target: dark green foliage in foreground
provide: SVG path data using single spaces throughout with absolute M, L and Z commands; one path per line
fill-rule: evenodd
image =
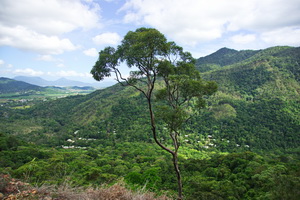
M 234 153 L 226 155 L 215 155 L 209 160 L 190 160 L 184 163 L 186 167 L 186 171 L 189 175 L 188 177 L 189 199 L 296 199 L 300 197 L 300 193 L 297 189 L 300 185 L 299 173 L 299 168 L 297 169 L 299 162 L 298 158 L 294 160 L 289 160 L 290 158 L 277 156 L 270 158 L 258 156 L 259 155 L 249 152 L 245 152 L 241 153 Z
M 66 150 L 50 148 L 43 148 L 23 143 L 22 146 L 18 145 L 7 147 L 9 142 L 6 135 L 0 135 L 0 147 L 2 150 L 0 153 L 0 171 L 4 172 L 38 185 L 45 184 L 61 184 L 67 181 L 75 186 L 81 186 L 88 185 L 97 186 L 103 183 L 113 183 L 123 179 L 132 189 L 145 187 L 152 191 L 158 192 L 168 191 L 175 194 L 174 181 L 176 181 L 175 176 L 170 176 L 169 172 L 172 168 L 171 162 L 167 159 L 170 155 L 160 149 L 153 144 L 141 143 L 119 143 L 112 146 L 105 146 L 99 145 L 95 148 L 90 148 L 86 150 Z M 198 154 L 205 154 L 210 157 L 205 159 L 185 158 L 180 155 L 180 165 L 182 166 L 183 184 L 186 199 L 293 199 L 297 200 L 300 196 L 298 188 L 300 187 L 300 175 L 299 149 L 288 152 L 260 155 L 251 152 L 231 153 L 232 154 L 198 152 Z

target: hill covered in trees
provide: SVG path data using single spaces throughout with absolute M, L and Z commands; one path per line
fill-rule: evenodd
M 240 62 L 247 59 L 260 52 L 260 50 L 255 51 L 253 50 L 246 50 L 238 51 L 233 49 L 225 48 L 225 47 L 221 49 L 210 55 L 203 57 L 202 57 L 197 60 L 198 71 L 203 72 L 222 67 L 236 63 Z
M 236 56 L 238 61 L 234 64 L 223 66 L 219 69 L 208 71 L 202 74 L 204 79 L 216 81 L 219 88 L 217 93 L 208 100 L 208 107 L 192 118 L 185 130 L 189 138 L 188 145 L 199 148 L 207 148 L 206 139 L 209 134 L 214 138 L 214 147 L 220 150 L 233 151 L 238 148 L 257 150 L 266 149 L 264 150 L 295 148 L 299 146 L 300 114 L 299 93 L 300 89 L 299 78 L 300 49 L 289 47 L 276 47 L 252 52 L 253 56 L 240 57 Z M 48 135 L 54 139 L 62 136 L 61 131 L 67 137 L 67 132 L 71 133 L 77 130 L 81 130 L 88 136 L 106 139 L 113 131 L 117 140 L 124 141 L 149 141 L 148 132 L 149 128 L 147 118 L 146 105 L 139 93 L 130 88 L 115 85 L 106 89 L 100 90 L 85 96 L 70 97 L 51 102 L 46 102 L 26 111 L 30 117 L 39 117 L 38 125 L 42 119 L 54 126 L 45 125 L 47 129 L 55 127 L 55 131 Z M 220 63 L 227 54 L 244 55 L 243 51 L 228 51 L 223 49 L 213 55 L 216 60 L 214 64 Z M 220 51 L 224 53 L 218 55 Z
M 28 92 L 33 91 L 31 90 L 39 91 L 43 90 L 43 88 L 36 85 L 34 85 L 21 81 L 17 81 L 12 79 L 1 77 L 0 78 L 0 94 L 9 93 L 17 92 L 21 93 Z
M 275 199 L 283 196 L 289 199 L 298 199 L 299 193 L 294 189 L 300 185 L 299 175 L 300 113 L 300 48 L 288 47 L 273 47 L 267 49 L 255 51 L 250 50 L 238 51 L 224 48 L 211 55 L 198 59 L 197 66 L 204 79 L 216 81 L 219 88 L 217 93 L 208 99 L 207 107 L 192 117 L 184 129 L 184 134 L 181 135 L 182 149 L 180 156 L 180 162 L 183 167 L 184 187 L 188 199 Z M 77 185 L 97 184 L 116 181 L 120 176 L 133 188 L 147 184 L 147 188 L 155 192 L 175 190 L 172 183 L 176 179 L 167 173 L 173 168 L 164 158 L 169 156 L 152 145 L 146 104 L 140 94 L 131 88 L 115 85 L 84 96 L 72 96 L 38 104 L 30 108 L 21 110 L 13 110 L 4 107 L 0 108 L 1 151 L 0 158 L 11 161 L 1 165 L 0 169 L 11 167 L 10 172 L 18 177 L 30 172 L 30 182 L 46 180 L 52 183 L 59 183 L 68 177 Z M 164 140 L 164 126 L 159 124 L 160 140 Z M 58 169 L 55 173 L 52 169 Z

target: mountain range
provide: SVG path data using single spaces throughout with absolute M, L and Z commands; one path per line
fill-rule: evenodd
M 195 113 L 181 130 L 180 147 L 178 153 L 180 168 L 184 182 L 185 199 L 299 199 L 300 149 L 300 47 L 279 46 L 266 49 L 238 51 L 224 47 L 213 54 L 197 59 L 197 69 L 201 72 L 203 79 L 215 81 L 218 85 L 218 92 L 207 99 L 207 107 Z M 153 144 L 146 101 L 142 95 L 131 87 L 125 87 L 118 84 L 87 94 L 36 102 L 21 102 L 10 100 L 0 105 L 0 170 L 7 172 L 17 178 L 23 178 L 36 185 L 55 184 L 64 186 L 66 180 L 75 185 L 97 187 L 102 184 L 109 185 L 122 180 L 121 185 L 135 189 L 143 188 L 161 194 L 166 192 L 170 195 L 174 194 L 176 181 L 170 155 Z M 169 146 L 168 134 L 163 123 L 158 120 L 156 126 L 159 141 Z M 14 80 L 0 79 L 4 85 L 8 80 L 12 84 L 16 84 Z M 67 189 L 67 193 L 76 196 L 71 192 L 79 189 Z M 154 112 L 157 105 L 154 100 Z M 158 78 L 157 85 L 162 85 Z M 13 182 L 6 181 L 11 186 Z M 114 194 L 119 191 L 114 188 Z M 66 190 L 62 189 L 64 195 Z
M 77 86 L 81 87 L 85 86 L 89 86 L 97 88 L 102 88 L 107 87 L 112 85 L 114 83 L 109 82 L 101 83 L 87 83 L 79 81 L 70 80 L 65 78 L 61 78 L 57 80 L 53 81 L 49 81 L 44 79 L 40 77 L 19 76 L 18 76 L 13 78 L 15 79 L 13 80 L 21 81 L 35 85 L 44 87 L 45 86 L 55 86 L 62 87 Z
M 218 85 L 218 92 L 212 97 L 208 99 L 208 107 L 192 118 L 184 129 L 189 136 L 188 145 L 201 148 L 197 142 L 209 135 L 214 138 L 214 144 L 217 149 L 227 151 L 233 151 L 238 148 L 257 150 L 265 150 L 293 148 L 299 147 L 300 141 L 300 61 L 300 48 L 282 46 L 259 50 L 238 51 L 231 49 L 223 48 L 212 54 L 197 60 L 197 67 L 202 73 L 203 79 L 216 81 Z M 72 133 L 77 130 L 84 132 L 85 136 L 106 140 L 110 140 L 112 130 L 116 133 L 116 140 L 125 141 L 149 141 L 150 129 L 145 101 L 140 93 L 129 87 L 123 87 L 117 84 L 84 96 L 75 96 L 39 104 L 28 110 L 28 119 L 33 118 L 27 124 L 26 130 L 30 130 L 31 123 L 35 128 L 38 124 L 42 130 L 51 125 L 52 134 L 48 133 L 52 139 L 47 139 L 46 142 L 53 141 L 52 145 L 57 145 L 62 138 L 71 137 Z M 42 142 L 39 134 L 32 133 L 31 139 Z M 43 124 L 39 123 L 44 120 Z
M 39 86 L 28 83 L 22 81 L 18 81 L 11 79 L 3 77 L 0 77 L 0 94 L 3 93 L 9 93 L 20 92 L 24 92 L 32 90 L 39 91 L 43 90 L 43 88 Z

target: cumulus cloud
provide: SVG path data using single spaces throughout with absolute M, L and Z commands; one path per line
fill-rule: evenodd
M 0 59 L 0 67 L 2 64 L 3 66 L 5 62 L 4 61 Z
M 51 56 L 53 55 L 39 55 L 37 59 L 38 60 L 47 61 L 52 62 L 50 61 L 55 61 L 55 59 Z
M 83 53 L 88 56 L 95 57 L 99 56 L 98 55 L 98 50 L 97 52 L 96 48 L 89 48 L 91 49 L 84 50 Z
M 16 69 L 11 72 L 16 75 L 34 76 L 45 76 L 45 75 L 57 77 L 75 77 L 90 78 L 92 75 L 89 73 L 79 72 L 72 70 L 62 70 L 54 72 L 47 72 L 31 69 L 33 68 L 27 68 L 23 69 Z
M 39 55 L 37 59 L 38 60 L 50 62 L 60 62 L 63 60 L 55 58 L 51 55 Z
M 25 50 L 29 50 L 47 54 L 60 54 L 66 51 L 71 51 L 77 49 L 78 47 L 72 44 L 70 40 L 65 38 L 61 39 L 56 36 L 49 36 L 37 33 L 37 32 L 30 30 L 25 27 L 19 26 L 13 28 L 9 27 L 1 26 L 0 24 L 0 45 L 4 45 L 13 47 Z
M 50 0 L 44 1 L 28 0 L 24 0 L 16 2 L 9 0 L 1 0 L 0 6 L 1 4 L 0 12 L 1 10 L 0 20 L 4 25 L 12 27 L 19 25 L 23 26 L 40 33 L 48 35 L 53 35 L 69 32 L 78 28 L 88 29 L 93 27 L 98 26 L 99 20 L 97 13 L 100 8 L 95 5 L 90 9 L 88 5 L 82 4 L 80 0 Z
M 82 78 L 86 77 L 90 78 L 92 75 L 89 73 L 85 73 L 79 72 L 72 70 L 64 71 L 66 70 L 60 70 L 62 71 L 54 72 L 48 72 L 47 74 L 51 76 L 62 77 L 84 77 Z
M 219 39 L 228 33 L 243 31 L 252 32 L 259 34 L 269 33 L 275 30 L 288 27 L 300 27 L 300 1 L 296 0 L 244 0 L 246 1 L 234 0 L 227 1 L 221 0 L 212 0 L 208 1 L 204 0 L 183 0 L 128 0 L 124 6 L 118 12 L 125 12 L 124 22 L 128 23 L 143 24 L 147 24 L 158 29 L 172 39 L 181 44 L 194 45 Z M 239 35 L 232 39 L 238 42 L 246 42 L 254 39 L 254 35 Z
M 65 65 L 61 63 L 57 65 L 57 67 L 62 68 L 66 67 L 65 66 Z
M 121 36 L 117 33 L 110 32 L 106 32 L 106 33 L 101 34 L 94 37 L 93 40 L 95 44 L 100 45 L 117 45 L 121 40 Z
M 34 76 L 39 76 L 44 75 L 44 72 L 40 71 L 37 71 L 33 69 L 29 68 L 24 68 L 26 69 L 17 69 L 12 72 L 15 74 L 25 75 Z
M 99 17 L 97 14 L 100 8 L 96 4 L 92 3 L 88 5 L 84 4 L 79 0 L 50 0 L 46 1 L 24 0 L 16 2 L 8 0 L 2 0 L 0 3 L 0 45 L 5 45 L 27 50 L 51 54 L 58 54 L 67 51 L 77 49 L 68 38 L 60 38 L 61 35 L 78 29 L 88 29 L 99 26 Z
M 16 69 L 11 71 L 12 74 L 16 75 L 33 76 L 44 76 L 61 77 L 73 77 L 86 78 L 90 78 L 93 76 L 89 73 L 79 72 L 72 70 L 63 70 L 52 72 L 43 71 L 35 70 L 31 68 L 27 68 L 23 69 Z
M 265 42 L 270 44 L 279 45 L 289 45 L 293 46 L 300 45 L 300 27 L 285 27 L 287 28 L 277 29 L 272 31 L 266 32 L 261 35 L 261 39 Z
M 255 41 L 256 39 L 256 35 L 254 34 L 237 34 L 239 35 L 235 35 L 230 38 L 231 41 L 237 44 L 247 44 Z
M 12 68 L 15 67 L 11 64 L 8 64 L 7 67 L 8 68 Z

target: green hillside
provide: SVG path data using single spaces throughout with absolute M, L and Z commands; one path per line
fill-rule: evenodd
M 245 56 L 244 51 L 238 51 L 223 49 L 214 54 L 215 63 L 220 63 L 226 53 L 234 54 L 237 60 L 234 64 L 223 66 L 219 69 L 203 73 L 204 79 L 217 81 L 220 90 L 207 102 L 209 106 L 198 115 L 193 117 L 185 129 L 190 139 L 188 144 L 195 148 L 207 148 L 206 135 L 213 135 L 215 142 L 215 148 L 228 151 L 233 151 L 237 149 L 268 150 L 279 148 L 295 148 L 299 146 L 300 115 L 299 96 L 300 89 L 299 78 L 300 48 L 284 47 L 274 47 L 268 49 L 252 52 L 252 56 Z M 85 96 L 77 96 L 65 98 L 50 102 L 45 102 L 27 111 L 30 116 L 39 117 L 37 124 L 43 119 L 45 128 L 49 130 L 48 123 L 53 124 L 51 128 L 56 127 L 49 136 L 67 137 L 69 133 L 82 129 L 86 136 L 91 136 L 104 139 L 113 131 L 117 132 L 116 139 L 123 141 L 149 141 L 148 132 L 149 128 L 145 102 L 139 93 L 128 87 L 116 85 L 105 89 L 100 90 Z M 201 138 L 202 142 L 197 143 Z M 223 142 L 229 140 L 230 142 Z
M 237 51 L 224 48 L 209 56 L 198 59 L 198 67 L 204 79 L 216 81 L 219 87 L 218 92 L 207 100 L 207 107 L 191 117 L 181 136 L 181 147 L 179 153 L 179 160 L 183 177 L 185 199 L 299 199 L 300 139 L 300 48 L 288 47 L 273 47 L 257 51 Z M 105 183 L 112 184 L 123 180 L 130 189 L 145 188 L 158 194 L 166 192 L 172 196 L 176 190 L 175 184 L 176 178 L 171 174 L 172 166 L 169 155 L 153 144 L 150 128 L 146 103 L 140 93 L 129 87 L 115 85 L 84 96 L 78 95 L 39 103 L 27 109 L 18 110 L 0 106 L 0 170 L 9 173 L 18 178 L 26 178 L 31 184 L 62 184 L 66 181 L 75 186 L 98 186 Z M 165 140 L 165 129 L 158 120 L 157 126 L 161 141 Z M 208 66 L 217 66 L 204 69 Z
M 96 90 L 95 88 L 87 86 L 85 87 L 79 87 L 75 86 L 69 87 L 63 87 L 49 86 L 43 87 L 12 79 L 0 77 L 0 103 L 9 104 L 10 107 L 14 107 L 18 106 L 18 101 L 22 105 L 26 102 L 31 102 L 29 106 L 36 103 L 36 102 L 49 100 L 50 99 L 55 99 L 69 96 L 74 95 L 82 94 L 83 95 L 88 94 Z
M 240 62 L 251 57 L 261 51 L 257 50 L 258 51 L 250 50 L 245 50 L 239 51 L 232 49 L 227 48 L 223 48 L 205 57 L 202 57 L 197 60 L 197 67 L 200 72 L 203 72 L 208 71 L 236 63 Z
M 299 147 L 300 119 L 300 108 L 299 103 L 300 91 L 299 76 L 300 68 L 299 64 L 300 58 L 300 48 L 282 47 L 276 47 L 257 52 L 253 56 L 231 65 L 224 66 L 223 68 L 203 74 L 204 78 L 214 80 L 219 84 L 219 91 L 210 102 L 212 106 L 210 110 L 205 112 L 199 119 L 206 118 L 201 125 L 201 129 L 211 133 L 220 140 L 226 138 L 241 146 L 247 145 L 259 149 L 269 149 Z M 228 149 L 234 145 L 229 145 L 224 143 L 221 148 Z
M 27 83 L 21 81 L 17 81 L 12 79 L 1 77 L 0 78 L 0 94 L 11 93 L 17 92 L 22 93 L 29 92 L 33 90 L 41 91 L 43 88 L 38 86 Z

